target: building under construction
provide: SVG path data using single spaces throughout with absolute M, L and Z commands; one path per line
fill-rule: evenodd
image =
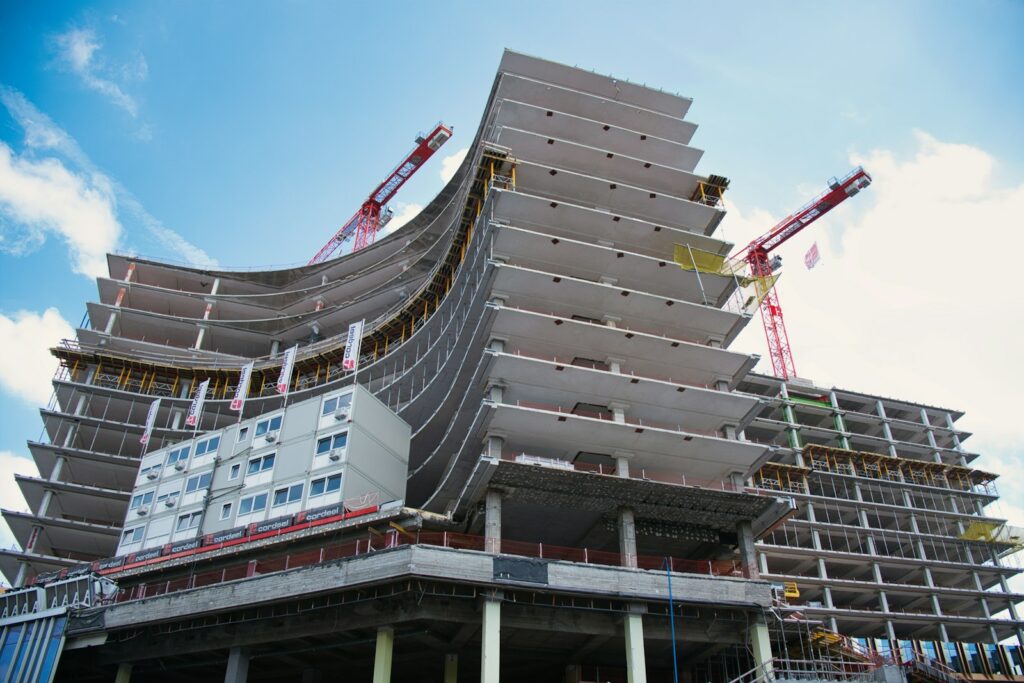
M 729 265 L 733 245 L 715 236 L 726 178 L 699 174 L 687 98 L 512 52 L 505 52 L 469 152 L 455 176 L 417 217 L 387 236 L 345 256 L 284 270 L 210 271 L 114 254 L 78 336 L 53 350 L 60 362 L 41 440 L 28 444 L 41 476 L 17 478 L 32 512 L 3 511 L 23 550 L 0 551 L 0 568 L 17 587 L 0 598 L 0 680 L 192 680 L 555 681 L 742 683 L 772 680 L 1024 680 L 1022 596 L 1009 588 L 1021 537 L 991 512 L 997 476 L 976 468 L 954 410 L 752 373 L 759 356 L 729 347 L 771 291 L 774 276 Z

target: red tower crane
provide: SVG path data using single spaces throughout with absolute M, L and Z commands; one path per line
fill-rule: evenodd
M 373 243 L 378 229 L 389 221 L 392 213 L 384 208 L 386 204 L 406 182 L 452 135 L 452 129 L 439 122 L 428 135 L 416 137 L 416 146 L 373 191 L 356 213 L 317 253 L 309 262 L 310 265 L 326 261 L 354 232 L 355 236 L 352 252 L 357 251 Z
M 768 254 L 839 204 L 871 184 L 872 179 L 862 167 L 858 167 L 841 179 L 832 178 L 829 182 L 829 189 L 800 208 L 732 257 L 731 261 L 745 261 L 749 266 L 751 276 L 763 291 L 759 292 L 761 299 L 760 307 L 774 374 L 785 380 L 796 376 L 795 364 L 784 323 L 783 315 L 777 292 L 771 279 L 772 274 L 781 264 L 781 258 L 770 259 Z

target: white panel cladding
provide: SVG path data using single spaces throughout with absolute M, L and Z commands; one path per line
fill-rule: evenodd
M 367 494 L 382 502 L 404 498 L 409 450 L 410 427 L 364 388 L 349 388 L 289 405 L 285 410 L 243 421 L 239 424 L 161 449 L 147 456 L 145 464 L 164 463 L 168 453 L 219 437 L 220 442 L 215 455 L 201 457 L 202 467 L 190 466 L 179 470 L 164 468 L 158 481 L 141 478 L 133 495 L 147 494 L 144 516 L 137 513 L 141 504 L 128 513 L 127 525 L 146 527 L 144 542 L 122 543 L 118 551 L 134 551 L 271 518 L 280 517 Z M 317 443 L 324 439 L 345 444 L 317 455 Z M 349 408 L 342 420 L 334 419 L 339 404 Z M 264 435 L 272 432 L 278 436 L 268 444 Z

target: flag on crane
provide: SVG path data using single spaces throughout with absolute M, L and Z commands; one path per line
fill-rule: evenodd
M 805 255 L 804 260 L 806 266 L 808 270 L 813 269 L 820 260 L 820 254 L 818 246 L 815 241 Z

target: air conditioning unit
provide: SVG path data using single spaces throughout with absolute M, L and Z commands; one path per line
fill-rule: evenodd
M 136 510 L 136 514 L 140 516 L 144 516 L 148 514 L 149 510 L 149 506 L 141 506 Z
M 171 508 L 169 507 L 174 507 L 176 503 L 176 498 L 169 498 L 164 501 L 165 506 Z
M 348 407 L 340 407 L 335 411 L 334 416 L 335 420 L 340 421 L 347 419 L 350 415 L 350 411 Z
M 183 462 L 176 462 L 174 465 L 174 469 L 177 471 L 183 471 L 185 468 L 185 463 Z
M 154 480 L 155 479 L 159 476 L 157 471 L 151 471 L 146 474 L 146 478 L 150 480 Z
M 337 461 L 341 459 L 341 449 L 334 449 L 329 452 L 329 459 L 333 461 Z
M 265 435 L 266 443 L 273 443 L 277 440 L 277 436 L 278 436 L 276 432 L 270 432 Z

